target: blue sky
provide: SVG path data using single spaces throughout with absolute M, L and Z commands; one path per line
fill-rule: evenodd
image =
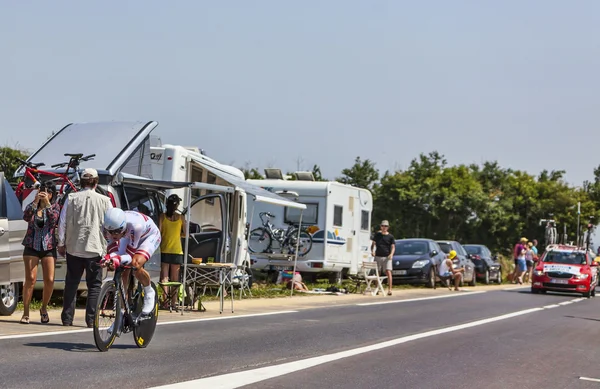
M 356 156 L 373 160 L 381 171 L 406 167 L 420 152 L 439 151 L 453 164 L 498 160 L 501 165 L 537 174 L 543 169 L 567 169 L 567 180 L 576 184 L 592 177 L 593 167 L 600 164 L 595 145 L 599 145 L 600 37 L 600 1 L 463 1 L 312 1 L 105 1 L 97 3 L 77 1 L 41 1 L 19 2 L 0 0 L 0 81 L 0 118 L 0 143 L 36 149 L 50 133 L 71 122 L 114 120 L 158 120 L 157 133 L 165 143 L 199 146 L 220 162 L 237 166 L 278 167 L 287 170 L 308 169 L 318 163 L 328 178 L 339 176 L 341 169 L 351 166 Z

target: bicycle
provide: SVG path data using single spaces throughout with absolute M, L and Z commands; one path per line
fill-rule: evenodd
M 37 163 L 29 162 L 18 158 L 14 159 L 19 162 L 21 166 L 25 166 L 25 171 L 22 179 L 15 191 L 17 197 L 21 204 L 33 191 L 38 189 L 42 182 L 60 180 L 60 187 L 58 193 L 58 202 L 62 206 L 62 199 L 70 190 L 77 191 L 77 186 L 80 179 L 78 169 L 80 161 L 88 161 L 95 157 L 95 153 L 84 157 L 83 154 L 63 154 L 71 159 L 67 162 L 56 164 L 50 167 L 55 168 L 68 167 L 64 173 L 59 173 L 38 169 L 46 164 L 42 163 Z M 42 176 L 50 177 L 44 181 Z M 74 173 L 68 173 L 72 167 Z
M 287 229 L 274 228 L 274 226 L 268 219 L 276 217 L 268 212 L 261 212 L 259 216 L 262 222 L 262 227 L 257 227 L 250 232 L 250 236 L 248 248 L 253 253 L 272 253 L 272 244 L 274 240 L 280 245 L 282 255 L 287 247 L 288 254 L 294 254 L 298 243 L 298 256 L 305 256 L 311 250 L 313 242 L 311 235 L 302 229 L 299 233 L 299 228 L 289 224 Z M 300 242 L 298 242 L 298 234 L 300 234 Z M 263 219 L 266 215 L 266 220 Z
M 150 315 L 141 316 L 144 295 L 143 288 L 138 281 L 134 292 L 134 284 L 136 280 L 133 274 L 136 268 L 132 266 L 126 265 L 115 268 L 113 280 L 105 282 L 99 294 L 93 326 L 94 340 L 98 349 L 103 352 L 108 351 L 115 339 L 123 333 L 133 332 L 135 343 L 140 349 L 148 346 L 153 337 L 158 319 L 158 295 L 156 285 L 151 281 L 151 285 L 155 292 L 155 299 L 154 308 Z M 127 292 L 123 283 L 122 274 L 125 269 L 130 269 Z M 103 332 L 107 334 L 106 338 L 102 336 Z M 110 323 L 111 318 L 115 321 Z

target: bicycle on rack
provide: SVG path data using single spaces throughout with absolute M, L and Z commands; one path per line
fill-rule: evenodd
M 33 191 L 38 189 L 43 182 L 51 181 L 57 181 L 56 186 L 60 183 L 60 187 L 58 191 L 58 201 L 62 206 L 64 195 L 71 190 L 76 191 L 80 180 L 78 169 L 81 161 L 88 161 L 95 157 L 95 153 L 84 157 L 83 154 L 68 154 L 63 154 L 71 159 L 67 162 L 57 164 L 50 166 L 53 168 L 61 168 L 66 166 L 67 168 L 64 173 L 59 173 L 38 169 L 46 164 L 42 163 L 37 163 L 29 162 L 16 157 L 16 159 L 21 165 L 25 167 L 24 175 L 20 183 L 18 184 L 15 192 L 21 204 Z M 73 172 L 68 172 L 71 168 Z
M 289 225 L 287 229 L 274 228 L 274 226 L 269 220 L 276 217 L 268 212 L 261 212 L 259 215 L 262 222 L 262 227 L 257 227 L 250 232 L 250 237 L 248 247 L 251 252 L 256 253 L 273 253 L 272 247 L 273 241 L 278 242 L 282 254 L 294 254 L 298 244 L 298 256 L 305 256 L 311 250 L 313 242 L 312 237 L 308 232 L 293 225 Z
M 140 348 L 146 348 L 154 336 L 158 316 L 158 295 L 154 281 L 151 285 L 155 292 L 155 307 L 149 316 L 142 316 L 144 294 L 142 285 L 138 283 L 134 286 L 137 281 L 134 276 L 135 267 L 126 265 L 115 268 L 113 280 L 105 282 L 99 294 L 93 326 L 94 340 L 98 349 L 103 352 L 108 351 L 117 337 L 124 333 L 133 332 L 135 343 Z M 127 291 L 123 282 L 122 275 L 125 269 L 130 269 Z

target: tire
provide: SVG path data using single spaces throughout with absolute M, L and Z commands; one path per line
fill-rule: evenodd
M 94 340 L 97 347 L 100 351 L 105 352 L 111 347 L 117 335 L 115 329 L 119 329 L 123 320 L 121 310 L 121 298 L 116 298 L 117 294 L 116 293 L 117 290 L 115 282 L 111 280 L 107 282 L 103 285 L 98 298 L 93 326 Z M 109 310 L 113 311 L 107 315 L 114 318 L 112 334 L 107 332 L 109 327 L 105 330 L 109 338 L 103 338 L 102 333 L 107 324 L 100 323 L 100 319 L 105 319 Z
M 9 316 L 13 314 L 17 307 L 19 299 L 19 283 L 11 283 L 7 285 L 0 285 L 0 315 L 5 316 Z
M 426 286 L 430 288 L 434 288 L 436 284 L 436 277 L 435 270 L 433 266 L 431 266 L 429 271 L 428 278 Z
M 251 231 L 248 241 L 248 248 L 250 252 L 255 253 L 260 253 L 267 252 L 271 248 L 272 240 L 271 236 L 268 231 L 261 227 L 258 227 Z
M 156 285 L 151 281 L 151 285 L 155 292 L 154 310 L 151 314 L 150 318 L 142 320 L 133 328 L 133 334 L 136 345 L 140 348 L 146 348 L 152 339 L 155 332 L 159 309 L 158 296 Z M 142 286 L 138 283 L 138 298 L 135 307 L 135 313 L 136 317 L 141 314 L 141 312 L 143 305 L 143 299 L 144 295 Z
M 486 268 L 485 273 L 484 280 L 484 284 L 489 285 L 490 283 L 490 274 L 489 269 Z
M 532 287 L 531 288 L 531 293 L 534 294 L 539 294 L 539 290 Z
M 309 253 L 312 247 L 313 241 L 311 235 L 304 231 L 300 231 L 300 241 L 298 257 L 302 257 Z M 293 229 L 290 233 L 287 245 L 290 253 L 295 254 L 297 240 L 298 234 L 298 229 Z
M 496 281 L 498 284 L 502 284 L 502 270 L 503 269 L 499 268 L 496 279 Z

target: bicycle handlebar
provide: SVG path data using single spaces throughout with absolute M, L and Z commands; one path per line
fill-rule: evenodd
M 274 215 L 269 212 L 260 212 L 259 215 L 262 219 L 263 216 L 266 216 L 270 218 L 275 218 L 275 215 Z
M 29 162 L 17 157 L 15 157 L 15 160 L 19 162 L 20 164 L 28 167 L 33 169 L 46 165 L 43 163 L 37 163 Z

